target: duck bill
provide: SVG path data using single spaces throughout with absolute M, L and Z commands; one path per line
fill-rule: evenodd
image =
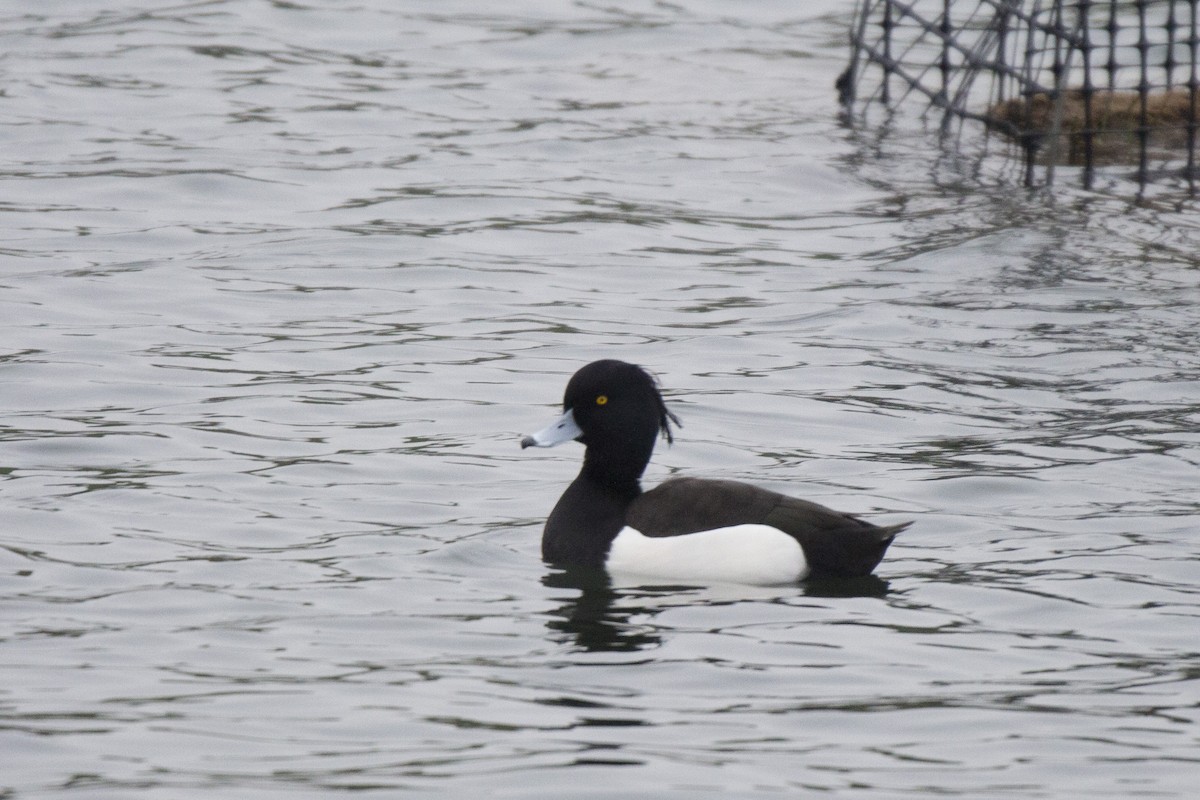
M 573 411 L 568 409 L 565 413 L 548 426 L 532 434 L 524 436 L 520 443 L 522 449 L 533 446 L 540 447 L 552 447 L 565 442 L 577 439 L 584 434 L 574 419 Z

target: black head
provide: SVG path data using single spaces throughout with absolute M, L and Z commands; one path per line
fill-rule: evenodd
M 660 432 L 669 443 L 673 441 L 670 424 L 680 425 L 677 417 L 667 409 L 654 377 L 639 366 L 612 359 L 594 361 L 578 370 L 569 381 L 564 393 L 563 411 L 571 410 L 583 434 L 578 440 L 589 445 L 605 439 L 616 440 L 628 438 L 653 439 Z
M 570 380 L 564 394 L 563 409 L 571 412 L 581 432 L 578 440 L 588 447 L 583 471 L 609 483 L 636 482 L 649 460 L 656 438 L 660 433 L 669 442 L 673 441 L 670 425 L 680 425 L 678 418 L 667 409 L 654 378 L 641 367 L 621 361 L 608 359 L 594 362 L 580 369 Z

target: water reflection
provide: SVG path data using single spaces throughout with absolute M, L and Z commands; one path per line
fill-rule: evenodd
M 777 587 L 773 588 L 728 586 L 718 588 L 677 585 L 614 586 L 610 576 L 602 569 L 573 567 L 553 569 L 542 578 L 542 584 L 548 588 L 578 591 L 579 596 L 550 611 L 546 627 L 556 634 L 563 634 L 579 648 L 589 652 L 630 652 L 659 647 L 663 642 L 662 629 L 647 622 L 668 608 L 691 604 L 715 607 L 733 605 L 746 600 L 784 602 L 793 597 L 822 598 L 883 598 L 889 593 L 889 582 L 874 575 L 855 578 L 822 578 L 807 581 L 794 587 Z
M 817 578 L 806 580 L 802 586 L 805 597 L 826 598 L 844 598 L 867 597 L 882 598 L 888 595 L 890 582 L 875 575 L 851 578 Z
M 557 634 L 564 634 L 584 651 L 632 652 L 655 647 L 661 643 L 661 638 L 652 628 L 632 622 L 632 618 L 655 614 L 652 608 L 622 602 L 620 609 L 614 609 L 615 601 L 631 596 L 615 590 L 607 573 L 601 569 L 578 567 L 551 571 L 543 577 L 542 582 L 547 588 L 576 590 L 580 593 L 578 597 L 549 612 L 551 617 L 546 624 L 548 629 Z

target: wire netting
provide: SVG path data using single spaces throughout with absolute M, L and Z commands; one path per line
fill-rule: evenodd
M 1023 159 L 1025 183 L 1053 183 L 1056 165 L 1078 166 L 1083 186 L 1091 188 L 1098 171 L 1117 164 L 1132 172 L 1140 185 L 1167 176 L 1184 179 L 1190 193 L 1195 193 L 1197 136 L 1200 119 L 1200 0 L 861 0 L 851 28 L 851 62 L 837 85 L 843 102 L 852 114 L 878 103 L 893 109 L 918 105 L 924 114 L 938 114 L 943 130 L 968 119 L 1012 140 Z

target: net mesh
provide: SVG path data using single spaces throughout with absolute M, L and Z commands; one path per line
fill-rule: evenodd
M 1117 164 L 1132 170 L 1140 185 L 1167 176 L 1184 180 L 1190 193 L 1195 193 L 1197 134 L 1200 111 L 1200 0 L 861 0 L 851 27 L 851 62 L 837 83 L 843 104 L 852 115 L 878 103 L 889 108 L 920 106 L 922 113 L 939 115 L 943 130 L 968 119 L 1012 140 L 1023 159 L 1026 184 L 1053 183 L 1056 165 L 1078 167 L 1083 185 L 1091 188 L 1098 171 Z

